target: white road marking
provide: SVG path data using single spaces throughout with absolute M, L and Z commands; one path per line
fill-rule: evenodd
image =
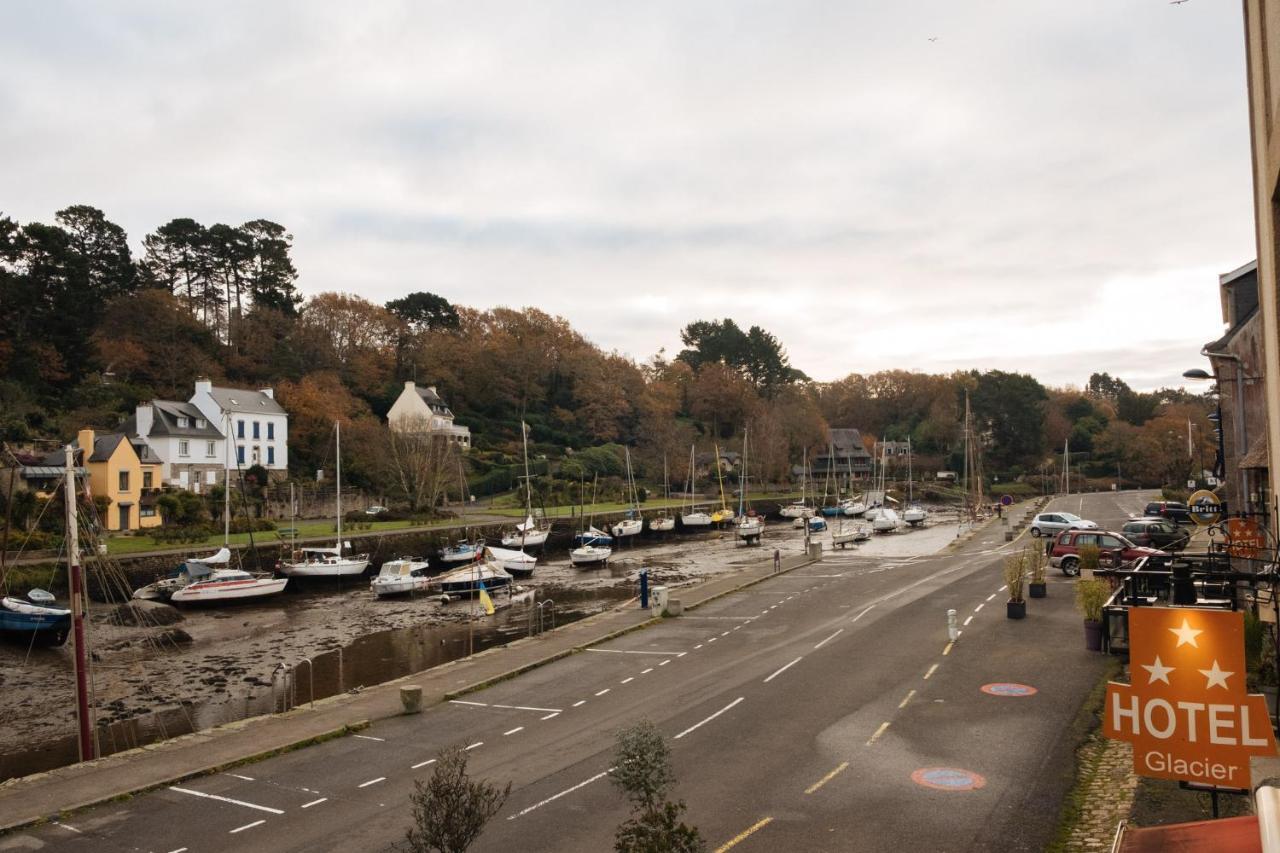
M 524 809 L 508 817 L 508 820 L 513 820 L 554 801 L 608 775 L 615 768 L 611 767 L 605 771 L 595 775 L 565 790 Z
M 975 613 L 979 611 L 985 606 L 985 602 L 980 604 L 975 608 Z
M 460 700 L 450 700 L 450 704 L 468 705 L 482 707 L 488 707 L 488 703 L 470 701 Z
M 697 644 L 694 648 L 695 650 L 699 649 L 703 647 L 703 644 Z
M 993 594 L 989 596 L 986 598 L 986 602 L 990 602 L 991 601 L 997 596 L 994 592 Z
M 718 638 L 719 637 L 711 637 L 705 642 L 710 643 L 711 643 L 715 642 Z
M 576 702 L 571 706 L 575 708 L 585 704 L 586 700 L 580 700 Z
M 734 631 L 738 630 L 743 626 L 741 625 L 736 625 L 738 626 L 734 626 L 732 630 L 734 630 Z
M 554 713 L 548 714 L 540 718 L 540 721 L 544 721 L 549 720 L 559 715 L 560 712 L 556 712 Z
M 672 739 L 680 739 L 731 709 L 744 700 L 745 697 L 739 697 L 720 710 L 676 735 Z
M 382 777 L 378 777 L 367 781 L 358 785 L 357 788 L 364 788 L 381 782 L 386 780 L 386 776 Z
M 727 636 L 730 632 L 731 629 L 725 631 L 721 633 L 721 637 Z
M 844 628 L 840 628 L 828 637 L 817 643 L 814 647 L 815 650 L 820 648 L 844 631 Z
M 867 746 L 872 745 L 887 729 L 891 724 L 887 721 L 881 724 L 881 725 L 866 743 Z
M 944 648 L 942 652 L 943 656 L 948 656 L 954 645 L 954 641 L 947 644 Z M 957 639 L 959 636 L 961 632 L 957 631 Z
M 769 611 L 768 607 L 767 609 L 761 611 L 761 615 L 767 615 Z
M 610 692 L 610 688 L 606 688 L 599 691 L 594 694 L 597 697 L 602 696 Z
M 385 742 L 384 738 L 377 737 L 357 734 L 352 737 L 363 739 L 375 741 L 380 742 Z
M 916 689 L 911 689 L 905 697 L 898 706 L 899 710 L 900 709 L 904 708 L 910 701 L 916 693 Z
M 185 853 L 190 848 L 185 847 L 181 847 L 167 852 L 170 853 Z
M 82 831 L 68 824 L 52 821 L 53 825 L 58 826 L 62 828 L 77 834 L 83 834 Z
M 864 616 L 876 605 L 872 604 L 874 605 L 869 606 L 855 616 L 849 621 L 855 622 Z
M 495 704 L 491 707 L 506 709 L 523 710 L 537 712 L 554 712 L 559 713 L 562 709 L 549 708 L 529 706 L 515 706 L 509 705 Z
M 464 751 L 469 751 L 482 746 L 484 742 L 476 742 L 472 744 L 465 747 Z
M 524 726 L 519 726 L 506 732 L 504 732 L 503 736 L 509 736 L 524 730 Z
M 648 655 L 677 656 L 684 653 L 665 651 L 624 650 L 589 648 L 585 651 L 607 653 L 633 654 Z
M 648 673 L 653 671 L 654 667 L 651 667 L 644 670 L 642 670 L 641 674 L 648 674 Z
M 767 683 L 803 659 L 802 656 L 795 659 L 774 672 L 764 679 L 762 683 Z
M 671 662 L 671 659 L 667 659 L 662 661 L 658 664 L 659 667 L 664 666 Z
M 419 769 L 425 766 L 435 763 L 437 759 L 433 758 L 413 765 L 412 764 L 411 769 Z
M 236 828 L 229 831 L 229 834 L 235 834 L 260 825 L 265 823 L 265 819 L 262 819 Z
M 930 678 L 936 671 L 939 667 L 939 664 L 935 663 L 930 668 L 923 677 L 926 680 Z
M 203 792 L 170 785 L 169 790 L 199 797 L 241 806 L 278 815 L 284 813 L 282 810 Z
M 253 777 L 250 777 L 238 774 L 232 773 L 228 773 L 224 774 L 244 781 L 255 781 Z
M 631 676 L 621 681 L 620 684 L 626 684 L 634 680 L 635 676 Z
M 305 809 L 309 808 L 327 801 L 328 798 L 320 798 L 309 802 L 304 804 L 299 808 Z M 415 767 L 422 766 L 420 765 L 415 765 Z M 429 761 L 424 763 L 430 763 Z
M 975 615 L 971 615 L 966 618 L 962 624 L 967 627 L 972 621 Z

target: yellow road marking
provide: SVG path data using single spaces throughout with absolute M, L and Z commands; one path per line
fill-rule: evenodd
M 881 725 L 866 743 L 867 746 L 872 745 L 887 729 L 891 724 L 887 721 L 881 724 Z
M 716 849 L 715 853 L 724 853 L 744 840 L 771 822 L 773 817 L 766 817 L 759 821 L 730 840 L 723 845 Z
M 848 761 L 843 762 L 815 783 L 805 790 L 805 795 L 812 794 L 844 770 L 850 765 Z
M 916 689 L 911 689 L 902 701 L 898 706 L 899 710 L 905 707 L 913 697 L 916 693 Z
M 923 677 L 923 679 L 929 679 L 939 667 L 939 664 L 935 663 L 930 668 Z
M 954 641 L 948 643 L 942 652 L 943 656 L 947 656 L 953 647 L 954 645 Z

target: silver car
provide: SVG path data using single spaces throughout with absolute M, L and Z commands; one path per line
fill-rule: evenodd
M 1055 535 L 1059 532 L 1072 529 L 1097 529 L 1096 523 L 1069 512 L 1045 512 L 1037 515 L 1033 518 L 1030 529 L 1031 535 L 1036 538 L 1042 535 L 1051 536 Z

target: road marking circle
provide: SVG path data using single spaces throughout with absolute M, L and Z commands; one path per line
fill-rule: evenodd
M 1028 685 L 1017 683 L 992 683 L 981 686 L 981 691 L 990 695 L 1004 697 L 1023 697 L 1035 695 L 1038 689 Z
M 984 787 L 986 783 L 985 778 L 974 772 L 956 768 L 935 767 L 919 769 L 911 774 L 912 781 L 919 785 L 939 790 L 956 791 L 969 791 Z

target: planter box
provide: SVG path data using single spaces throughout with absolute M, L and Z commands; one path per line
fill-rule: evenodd
M 1028 587 L 1029 589 L 1029 594 L 1031 598 L 1045 598 L 1047 595 L 1047 582 L 1031 582 Z
M 1023 619 L 1026 615 L 1026 601 L 1007 601 L 1007 618 L 1014 619 Z
M 1101 651 L 1103 635 L 1102 629 L 1103 623 L 1098 621 L 1093 621 L 1085 620 L 1084 624 L 1086 648 L 1091 651 Z

